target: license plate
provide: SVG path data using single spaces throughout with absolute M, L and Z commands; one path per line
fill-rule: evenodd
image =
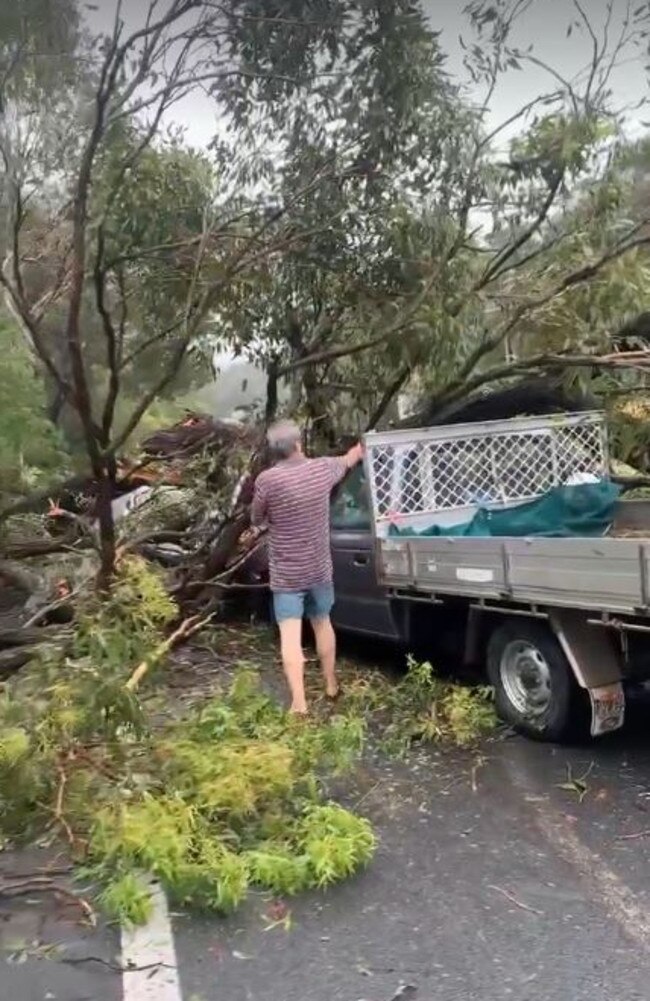
M 588 690 L 592 709 L 591 735 L 595 737 L 620 729 L 623 725 L 625 713 L 625 697 L 622 685 L 617 683 Z

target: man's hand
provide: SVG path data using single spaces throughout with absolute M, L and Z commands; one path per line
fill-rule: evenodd
M 253 526 L 243 532 L 239 539 L 239 545 L 243 548 L 250 548 L 260 537 L 263 533 L 263 529 Z
M 363 458 L 364 454 L 364 445 L 360 442 L 355 445 L 346 453 L 345 458 L 346 465 L 350 469 L 357 465 Z

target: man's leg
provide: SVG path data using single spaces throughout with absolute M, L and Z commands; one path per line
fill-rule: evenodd
M 317 651 L 324 679 L 327 695 L 333 699 L 338 693 L 339 685 L 336 673 L 336 639 L 334 630 L 329 616 L 321 618 L 312 618 L 310 622 L 314 633 Z
M 331 699 L 338 694 L 339 688 L 336 672 L 336 639 L 330 616 L 334 601 L 334 593 L 332 585 L 320 585 L 311 589 L 307 593 L 305 601 L 305 611 L 313 628 L 317 651 L 324 679 L 327 694 Z
M 304 604 L 303 594 L 275 593 L 273 597 L 274 613 L 280 631 L 281 651 L 284 672 L 291 694 L 290 712 L 298 714 L 305 714 L 307 709 L 304 686 L 304 656 L 302 646 L 302 615 Z
M 281 652 L 284 671 L 289 687 L 291 695 L 291 700 L 290 712 L 300 714 L 305 714 L 307 709 L 304 686 L 304 657 L 301 640 L 302 634 L 302 619 L 284 619 L 279 625 L 281 640 Z

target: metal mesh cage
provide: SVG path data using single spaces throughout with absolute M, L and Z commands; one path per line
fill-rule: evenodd
M 525 418 L 397 432 L 371 433 L 366 436 L 367 464 L 375 517 L 379 522 L 398 514 L 403 516 L 430 514 L 478 505 L 518 503 L 541 496 L 554 486 L 576 481 L 582 473 L 599 478 L 607 476 L 607 443 L 604 416 L 599 413 Z

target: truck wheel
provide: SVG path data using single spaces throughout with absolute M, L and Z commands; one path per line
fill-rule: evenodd
M 579 689 L 570 665 L 561 647 L 549 628 L 539 623 L 523 619 L 506 621 L 491 634 L 487 651 L 487 668 L 490 681 L 495 691 L 496 708 L 499 715 L 521 733 L 540 741 L 560 741 L 568 737 L 574 730 L 579 712 Z

